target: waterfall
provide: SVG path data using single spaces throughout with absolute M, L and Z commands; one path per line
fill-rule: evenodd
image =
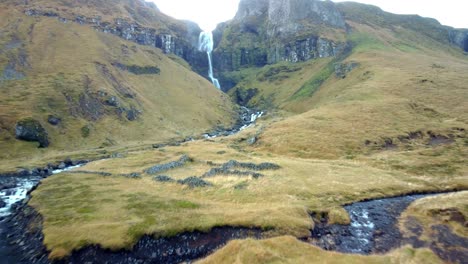
M 208 59 L 209 67 L 208 75 L 214 85 L 219 89 L 221 89 L 218 79 L 214 78 L 212 63 L 213 40 L 213 37 L 212 32 L 201 32 L 199 38 L 199 51 L 206 52 L 207 54 Z

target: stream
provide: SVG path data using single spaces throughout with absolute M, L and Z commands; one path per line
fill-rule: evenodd
M 347 253 L 363 254 L 384 253 L 400 245 L 402 238 L 397 226 L 398 218 L 401 214 L 413 201 L 429 196 L 430 195 L 409 195 L 400 197 L 388 198 L 359 202 L 344 207 L 349 214 L 351 221 L 351 225 L 327 225 L 325 219 L 318 223 L 312 234 L 313 244 L 327 250 L 332 250 Z
M 401 245 L 403 239 L 397 227 L 398 218 L 405 209 L 414 201 L 433 194 L 419 195 L 386 198 L 354 203 L 345 207 L 351 218 L 351 225 L 327 225 L 326 219 L 320 219 L 312 233 L 311 243 L 325 249 L 347 253 L 362 254 L 384 253 Z M 263 231 L 256 229 L 229 227 L 215 227 L 209 233 L 195 232 L 180 234 L 174 237 L 157 239 L 147 236 L 143 237 L 135 246 L 132 251 L 110 252 L 94 246 L 87 247 L 73 253 L 68 260 L 74 263 L 94 262 L 100 263 L 177 263 L 194 260 L 206 256 L 225 244 L 232 239 L 240 239 L 250 237 L 260 238 Z M 47 251 L 42 243 L 43 237 L 40 227 L 32 231 L 28 230 L 31 224 L 42 223 L 42 218 L 37 212 L 22 201 L 28 198 L 29 192 L 35 188 L 46 175 L 30 175 L 28 176 L 0 176 L 0 264 L 7 263 L 50 263 L 47 259 Z M 209 138 L 234 134 L 255 123 L 256 119 L 262 116 L 264 112 L 254 112 L 245 108 L 240 120 L 233 129 L 223 131 L 219 130 L 205 135 L 205 138 Z M 82 166 L 73 164 L 69 168 L 52 170 L 53 175 Z
M 22 256 L 19 252 L 16 252 L 16 248 L 11 246 L 8 242 L 7 235 L 8 237 L 8 228 L 6 224 L 7 218 L 12 214 L 15 209 L 15 206 L 27 198 L 30 191 L 38 185 L 43 178 L 43 176 L 36 176 L 31 176 L 18 177 L 12 176 L 0 176 L 0 263 L 19 263 Z M 81 165 L 77 165 L 62 169 L 57 169 L 52 171 L 53 175 L 82 166 Z

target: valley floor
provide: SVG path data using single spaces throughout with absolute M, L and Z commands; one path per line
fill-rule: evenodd
M 215 227 L 233 227 L 260 228 L 263 237 L 272 239 L 258 241 L 250 240 L 233 242 L 205 261 L 209 263 L 232 262 L 235 255 L 245 263 L 257 262 L 286 261 L 294 262 L 306 257 L 295 250 L 283 252 L 285 248 L 302 248 L 313 255 L 345 261 L 386 263 L 397 260 L 412 261 L 419 263 L 436 262 L 438 258 L 426 249 L 402 248 L 384 256 L 368 257 L 338 254 L 323 251 L 293 238 L 309 238 L 316 220 L 325 217 L 329 224 L 349 224 L 349 216 L 342 206 L 358 201 L 416 193 L 437 192 L 468 189 L 465 175 L 420 175 L 386 167 L 375 161 L 375 157 L 330 160 L 308 159 L 275 154 L 257 149 L 246 142 L 256 135 L 265 122 L 233 136 L 187 142 L 178 146 L 152 147 L 121 151 L 110 158 L 92 162 L 82 167 L 45 179 L 33 193 L 29 203 L 43 218 L 44 243 L 50 252 L 49 257 L 53 259 L 69 256 L 73 251 L 91 245 L 98 245 L 104 248 L 115 250 L 130 248 L 148 233 L 157 237 L 169 237 L 186 232 L 210 230 Z M 466 219 L 468 212 L 466 206 L 465 192 L 461 197 L 452 196 L 454 210 Z M 466 222 L 454 222 L 449 218 L 443 225 L 465 237 Z M 437 218 L 438 213 L 426 214 L 418 212 L 417 217 L 427 231 L 432 225 L 429 219 Z M 416 207 L 406 214 L 411 215 L 413 211 L 426 209 Z M 386 155 L 405 155 L 395 151 Z

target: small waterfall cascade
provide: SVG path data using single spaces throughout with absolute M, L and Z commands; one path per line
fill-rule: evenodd
M 213 40 L 213 36 L 212 32 L 201 32 L 199 38 L 199 51 L 206 52 L 208 57 L 209 67 L 208 75 L 214 85 L 219 89 L 221 89 L 218 79 L 214 78 L 212 63 Z

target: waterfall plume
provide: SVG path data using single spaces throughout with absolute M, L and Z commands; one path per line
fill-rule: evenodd
M 214 85 L 219 89 L 221 89 L 218 79 L 214 78 L 212 63 L 213 40 L 213 37 L 212 32 L 201 32 L 199 38 L 199 51 L 206 52 L 207 54 L 208 59 L 209 67 L 208 75 Z

